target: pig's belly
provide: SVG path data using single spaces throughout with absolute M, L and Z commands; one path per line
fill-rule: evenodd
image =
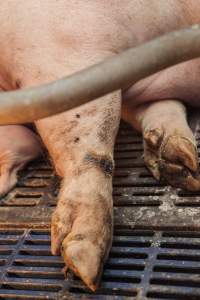
M 135 106 L 142 103 L 166 99 L 176 99 L 188 104 L 188 105 L 200 107 L 200 59 L 196 59 L 175 66 L 167 69 L 151 76 L 145 79 L 140 81 L 123 92 L 123 101 L 127 103 L 128 100 L 131 105 Z

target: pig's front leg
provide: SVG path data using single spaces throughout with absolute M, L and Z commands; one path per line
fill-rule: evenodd
M 120 118 L 120 92 L 115 93 L 99 99 L 92 103 L 51 118 L 41 120 L 37 123 L 37 127 L 41 136 L 49 151 L 58 174 L 63 178 L 61 190 L 59 194 L 57 207 L 52 219 L 52 253 L 57 254 L 61 251 L 67 266 L 73 270 L 92 290 L 96 290 L 98 285 L 104 263 L 108 255 L 111 246 L 113 226 L 112 179 L 114 165 L 113 156 L 113 150 L 115 138 Z
M 200 178 L 197 172 L 198 170 L 198 159 L 196 143 L 192 132 L 187 122 L 185 106 L 181 102 L 173 100 L 163 100 L 141 105 L 136 108 L 132 108 L 124 104 L 123 117 L 137 129 L 142 132 L 144 141 L 144 159 L 147 166 L 157 180 L 165 178 L 171 185 L 189 190 L 200 190 Z
M 42 147 L 40 143 L 39 137 L 33 132 L 29 129 L 23 126 L 17 125 L 10 125 L 6 126 L 0 126 L 0 137 L 1 141 L 0 146 L 0 198 L 6 194 L 16 185 L 17 181 L 17 175 L 18 171 L 22 169 L 28 162 L 32 160 L 38 156 L 42 154 Z

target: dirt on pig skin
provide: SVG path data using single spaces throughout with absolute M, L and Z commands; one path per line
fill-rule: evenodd
M 112 180 L 114 168 L 113 152 L 114 142 L 120 119 L 120 93 L 117 92 L 98 100 L 94 103 L 80 107 L 73 111 L 37 122 L 37 126 L 43 139 L 48 148 L 58 174 L 63 178 L 62 187 L 59 194 L 57 207 L 53 215 L 52 220 L 51 238 L 52 244 L 52 253 L 57 254 L 61 252 L 68 267 L 84 280 L 85 283 L 94 291 L 97 287 L 100 281 L 102 270 L 110 249 L 112 241 L 113 225 Z M 113 112 L 109 122 L 105 122 L 107 114 L 111 110 Z M 106 134 L 102 140 L 102 128 L 106 128 Z M 48 124 L 49 131 L 47 133 L 46 126 L 43 124 Z M 88 110 L 93 113 L 88 114 Z
M 165 178 L 173 185 L 193 190 L 200 189 L 195 139 L 187 123 L 184 103 L 200 107 L 199 85 L 200 58 L 170 68 L 139 82 L 125 90 L 112 93 L 80 107 L 36 122 L 37 131 L 49 153 L 58 175 L 63 178 L 62 185 L 58 198 L 58 204 L 52 219 L 52 254 L 58 254 L 61 250 L 66 263 L 93 291 L 97 288 L 102 270 L 111 246 L 113 226 L 112 179 L 114 165 L 113 158 L 113 149 L 121 114 L 121 99 L 122 101 L 122 117 L 143 134 L 144 140 L 144 156 L 146 165 L 157 179 Z M 189 26 L 200 22 L 200 2 L 195 0 L 170 0 L 166 1 L 150 0 L 94 0 L 34 0 L 24 1 L 2 0 L 0 8 L 1 27 L 0 32 L 1 48 L 0 67 L 0 89 L 5 90 L 21 89 L 46 83 L 74 73 L 114 55 L 124 50 L 171 31 Z M 21 126 L 20 128 L 26 132 L 26 138 L 15 132 L 15 138 L 30 151 L 25 162 L 20 160 L 24 153 L 21 148 L 13 148 L 14 166 L 19 164 L 21 168 L 26 161 L 39 155 L 40 149 L 37 138 Z M 8 176 L 3 186 L 12 187 L 17 181 Z M 2 139 L 2 145 L 7 139 L 7 146 L 14 138 L 8 135 Z M 7 152 L 2 147 L 2 156 Z M 3 177 L 1 172 L 0 182 Z
M 54 242 L 52 245 L 52 253 L 58 254 L 61 246 L 63 256 L 66 264 L 70 268 L 79 276 L 83 279 L 86 284 L 93 290 L 96 290 L 100 280 L 102 269 L 109 252 L 112 241 L 113 225 L 112 202 L 112 175 L 111 168 L 104 168 L 105 164 L 102 165 L 102 159 L 105 163 L 106 159 L 104 156 L 97 157 L 90 153 L 85 156 L 82 168 L 76 172 L 71 180 L 67 182 L 63 182 L 63 186 L 60 192 L 59 201 L 52 220 L 52 239 Z M 112 159 L 108 158 L 108 165 L 113 166 Z M 82 188 L 87 185 L 87 189 Z
M 198 171 L 199 166 L 198 163 L 198 153 L 195 139 L 192 132 L 187 123 L 186 114 L 186 110 L 184 106 L 181 102 L 174 100 L 166 100 L 164 101 L 156 101 L 150 104 L 144 104 L 132 109 L 132 114 L 134 111 L 134 118 L 131 119 L 133 125 L 142 131 L 144 143 L 144 160 L 148 168 L 156 179 L 159 180 L 164 179 L 173 186 L 182 188 L 193 191 L 196 191 L 200 189 L 200 177 Z M 130 114 L 131 109 L 129 111 Z

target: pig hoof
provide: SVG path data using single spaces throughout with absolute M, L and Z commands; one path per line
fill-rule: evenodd
M 101 277 L 103 266 L 110 250 L 112 239 L 112 197 L 108 201 L 94 191 L 90 194 L 86 194 L 84 198 L 76 193 L 77 197 L 71 198 L 60 199 L 52 218 L 51 237 L 51 248 L 52 254 L 57 254 L 61 253 L 67 266 L 78 276 L 82 279 L 89 288 L 94 292 L 97 288 Z
M 161 129 L 157 128 L 151 130 L 149 130 L 144 133 L 144 139 L 149 146 L 153 149 L 158 149 L 162 141 L 163 135 L 163 131 Z
M 157 128 L 149 130 L 145 132 L 144 132 L 143 136 L 144 140 L 144 160 L 146 165 L 153 175 L 157 180 L 160 180 L 160 175 L 159 164 L 160 154 L 159 156 L 160 151 L 160 147 L 163 139 L 163 132 L 161 129 Z
M 62 253 L 65 262 L 70 265 L 70 267 L 76 275 L 78 275 L 92 291 L 96 291 L 99 283 L 102 269 L 102 260 L 101 262 L 102 256 L 101 249 L 89 240 L 87 238 L 83 238 L 83 240 L 76 240 L 76 237 L 74 237 L 74 240 L 68 241 L 67 237 L 63 242 L 62 247 Z
M 146 164 L 148 168 L 152 173 L 155 178 L 159 180 L 164 179 L 173 186 L 186 189 L 191 191 L 200 190 L 200 177 L 197 172 L 198 170 L 198 161 L 197 150 L 195 144 L 195 142 L 191 140 L 191 137 L 184 136 L 179 134 L 173 134 L 168 135 L 166 131 L 158 129 L 154 129 L 148 131 L 144 133 L 144 159 Z

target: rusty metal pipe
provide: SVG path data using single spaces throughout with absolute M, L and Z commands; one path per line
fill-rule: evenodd
M 143 44 L 134 48 L 129 49 L 102 62 L 72 75 L 45 85 L 27 89 L 0 93 L 0 124 L 17 124 L 29 122 L 59 113 L 71 109 L 88 102 L 115 90 L 122 89 L 127 87 L 146 77 L 163 69 L 184 61 L 195 58 L 200 57 L 200 25 L 195 25 L 189 28 L 170 33 Z

